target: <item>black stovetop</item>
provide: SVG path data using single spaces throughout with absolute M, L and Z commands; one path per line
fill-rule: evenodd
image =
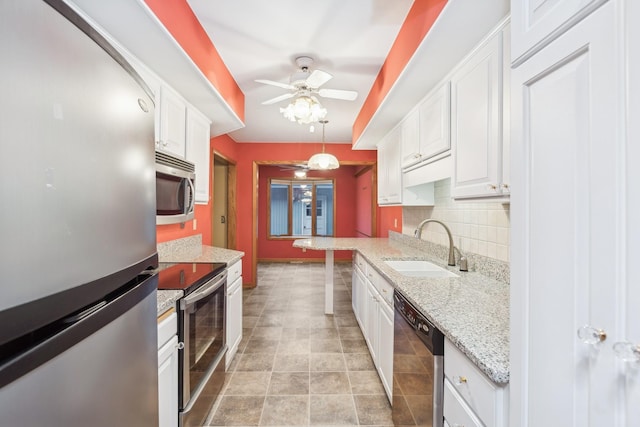
M 186 296 L 203 284 L 214 278 L 226 269 L 226 263 L 159 263 L 159 279 L 158 290 L 183 290 Z

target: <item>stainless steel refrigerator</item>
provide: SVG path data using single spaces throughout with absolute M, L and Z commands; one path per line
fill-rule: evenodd
M 145 85 L 113 48 L 60 0 L 0 1 L 0 424 L 4 426 L 155 426 L 158 422 L 156 294 L 157 276 L 152 273 L 157 265 L 155 218 L 154 101 Z

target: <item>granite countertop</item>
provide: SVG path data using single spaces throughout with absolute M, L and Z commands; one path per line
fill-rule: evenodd
M 158 316 L 159 316 L 166 311 L 175 306 L 176 301 L 183 296 L 183 291 L 179 290 L 157 290 L 157 312 Z
M 225 263 L 229 266 L 240 260 L 244 256 L 244 252 L 211 246 L 201 244 L 201 236 L 199 235 L 168 242 L 158 245 L 159 261 L 166 263 L 194 263 L 217 262 Z M 175 306 L 175 302 L 183 296 L 183 292 L 179 290 L 158 290 L 157 298 L 158 300 L 158 315 L 172 307 Z
M 167 254 L 160 256 L 160 262 L 177 262 L 189 263 L 210 262 L 221 262 L 225 263 L 229 266 L 240 260 L 244 256 L 244 252 L 222 248 L 204 245 L 200 245 L 196 250 L 191 249 L 185 250 L 177 250 Z
M 407 239 L 417 240 L 405 236 L 401 238 L 314 238 L 294 240 L 294 247 L 316 250 L 356 250 L 383 276 L 404 295 L 476 365 L 493 381 L 499 384 L 509 383 L 509 287 L 507 283 L 477 272 L 460 272 L 457 267 L 448 267 L 444 258 L 435 257 L 424 250 L 408 244 Z M 419 278 L 403 276 L 383 262 L 390 259 L 428 260 L 461 276 L 456 278 Z

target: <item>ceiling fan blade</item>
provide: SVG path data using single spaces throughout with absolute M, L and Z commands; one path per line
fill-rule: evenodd
M 330 80 L 333 76 L 326 72 L 319 70 L 314 70 L 311 74 L 306 80 L 306 84 L 311 88 L 318 88 Z
M 256 82 L 269 85 L 291 90 L 296 89 L 295 87 L 289 84 L 277 82 L 276 81 L 260 79 L 257 79 Z
M 347 90 L 325 89 L 318 90 L 318 95 L 322 97 L 329 98 L 344 100 L 352 101 L 356 99 L 358 95 L 358 92 L 354 91 Z
M 284 100 L 289 99 L 295 96 L 295 93 L 288 93 L 270 99 L 262 102 L 262 105 L 270 105 L 278 102 Z

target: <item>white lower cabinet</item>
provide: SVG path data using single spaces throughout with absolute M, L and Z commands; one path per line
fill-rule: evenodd
M 373 361 L 390 402 L 392 398 L 393 355 L 394 319 L 392 302 L 393 294 L 393 287 L 357 254 L 354 261 L 352 291 L 353 305 L 355 314 L 370 352 Z
M 174 309 L 158 317 L 158 391 L 159 413 L 159 427 L 176 427 L 178 423 L 178 349 L 177 326 L 177 315 Z
M 508 386 L 502 386 L 493 382 L 483 373 L 453 344 L 445 338 L 444 370 L 445 368 L 444 416 L 450 426 L 481 426 L 504 427 L 508 426 Z
M 226 335 L 225 337 L 228 349 L 226 357 L 225 368 L 228 369 L 233 359 L 237 352 L 242 336 L 242 278 L 241 274 L 242 268 L 242 261 L 238 261 L 229 267 L 228 271 L 227 292 L 226 323 Z

